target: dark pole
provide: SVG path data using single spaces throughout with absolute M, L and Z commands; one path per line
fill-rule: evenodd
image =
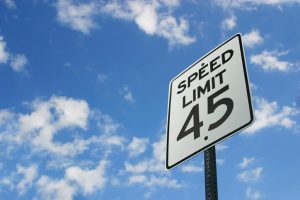
M 204 151 L 204 155 L 205 173 L 205 186 L 206 200 L 218 200 L 217 180 L 217 174 L 216 159 L 215 146 L 213 146 L 208 149 Z

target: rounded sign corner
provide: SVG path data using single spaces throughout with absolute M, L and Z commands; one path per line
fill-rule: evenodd
M 237 33 L 236 33 L 234 37 L 237 37 L 241 38 L 242 36 L 243 35 L 239 32 Z
M 171 166 L 169 166 L 166 162 L 165 168 L 166 167 L 167 170 L 169 170 L 173 167 Z
M 255 115 L 254 117 L 253 113 L 251 113 L 249 123 L 248 121 L 247 126 L 251 126 L 255 121 Z

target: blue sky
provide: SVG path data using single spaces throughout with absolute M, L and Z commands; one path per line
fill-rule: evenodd
M 0 199 L 55 199 L 59 200 L 84 199 L 204 199 L 203 153 L 198 155 L 170 171 L 165 169 L 165 132 L 168 98 L 168 87 L 171 79 L 195 61 L 225 40 L 238 32 L 242 33 L 255 112 L 256 123 L 244 131 L 217 145 L 219 199 L 231 200 L 248 199 L 252 200 L 265 199 L 294 199 L 300 195 L 298 148 L 300 144 L 300 63 L 299 54 L 300 48 L 299 23 L 300 0 L 215 0 L 209 1 L 151 0 L 113 1 L 91 0 L 34 0 L 30 1 L 0 0 L 0 195 Z

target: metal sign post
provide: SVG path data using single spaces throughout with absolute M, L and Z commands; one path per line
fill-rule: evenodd
M 217 178 L 216 156 L 215 150 L 215 146 L 213 146 L 208 149 L 204 151 L 204 156 L 205 174 L 205 192 L 206 200 L 218 200 Z

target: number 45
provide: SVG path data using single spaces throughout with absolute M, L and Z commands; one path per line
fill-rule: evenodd
M 219 106 L 224 105 L 226 106 L 226 111 L 222 117 L 220 119 L 213 123 L 209 125 L 208 131 L 210 131 L 218 127 L 225 122 L 232 112 L 234 105 L 232 99 L 228 98 L 224 98 L 220 99 L 215 102 L 214 103 L 214 99 L 229 89 L 229 88 L 228 84 L 213 94 L 209 96 L 207 100 L 208 106 L 208 114 L 214 113 L 214 112 Z M 196 104 L 191 110 L 179 134 L 177 137 L 177 141 L 181 140 L 183 138 L 192 133 L 194 133 L 194 139 L 196 139 L 201 136 L 200 135 L 200 129 L 203 125 L 203 121 L 200 121 L 199 112 L 199 104 Z M 193 118 L 193 127 L 192 127 L 187 130 L 186 130 L 188 125 L 192 118 Z

